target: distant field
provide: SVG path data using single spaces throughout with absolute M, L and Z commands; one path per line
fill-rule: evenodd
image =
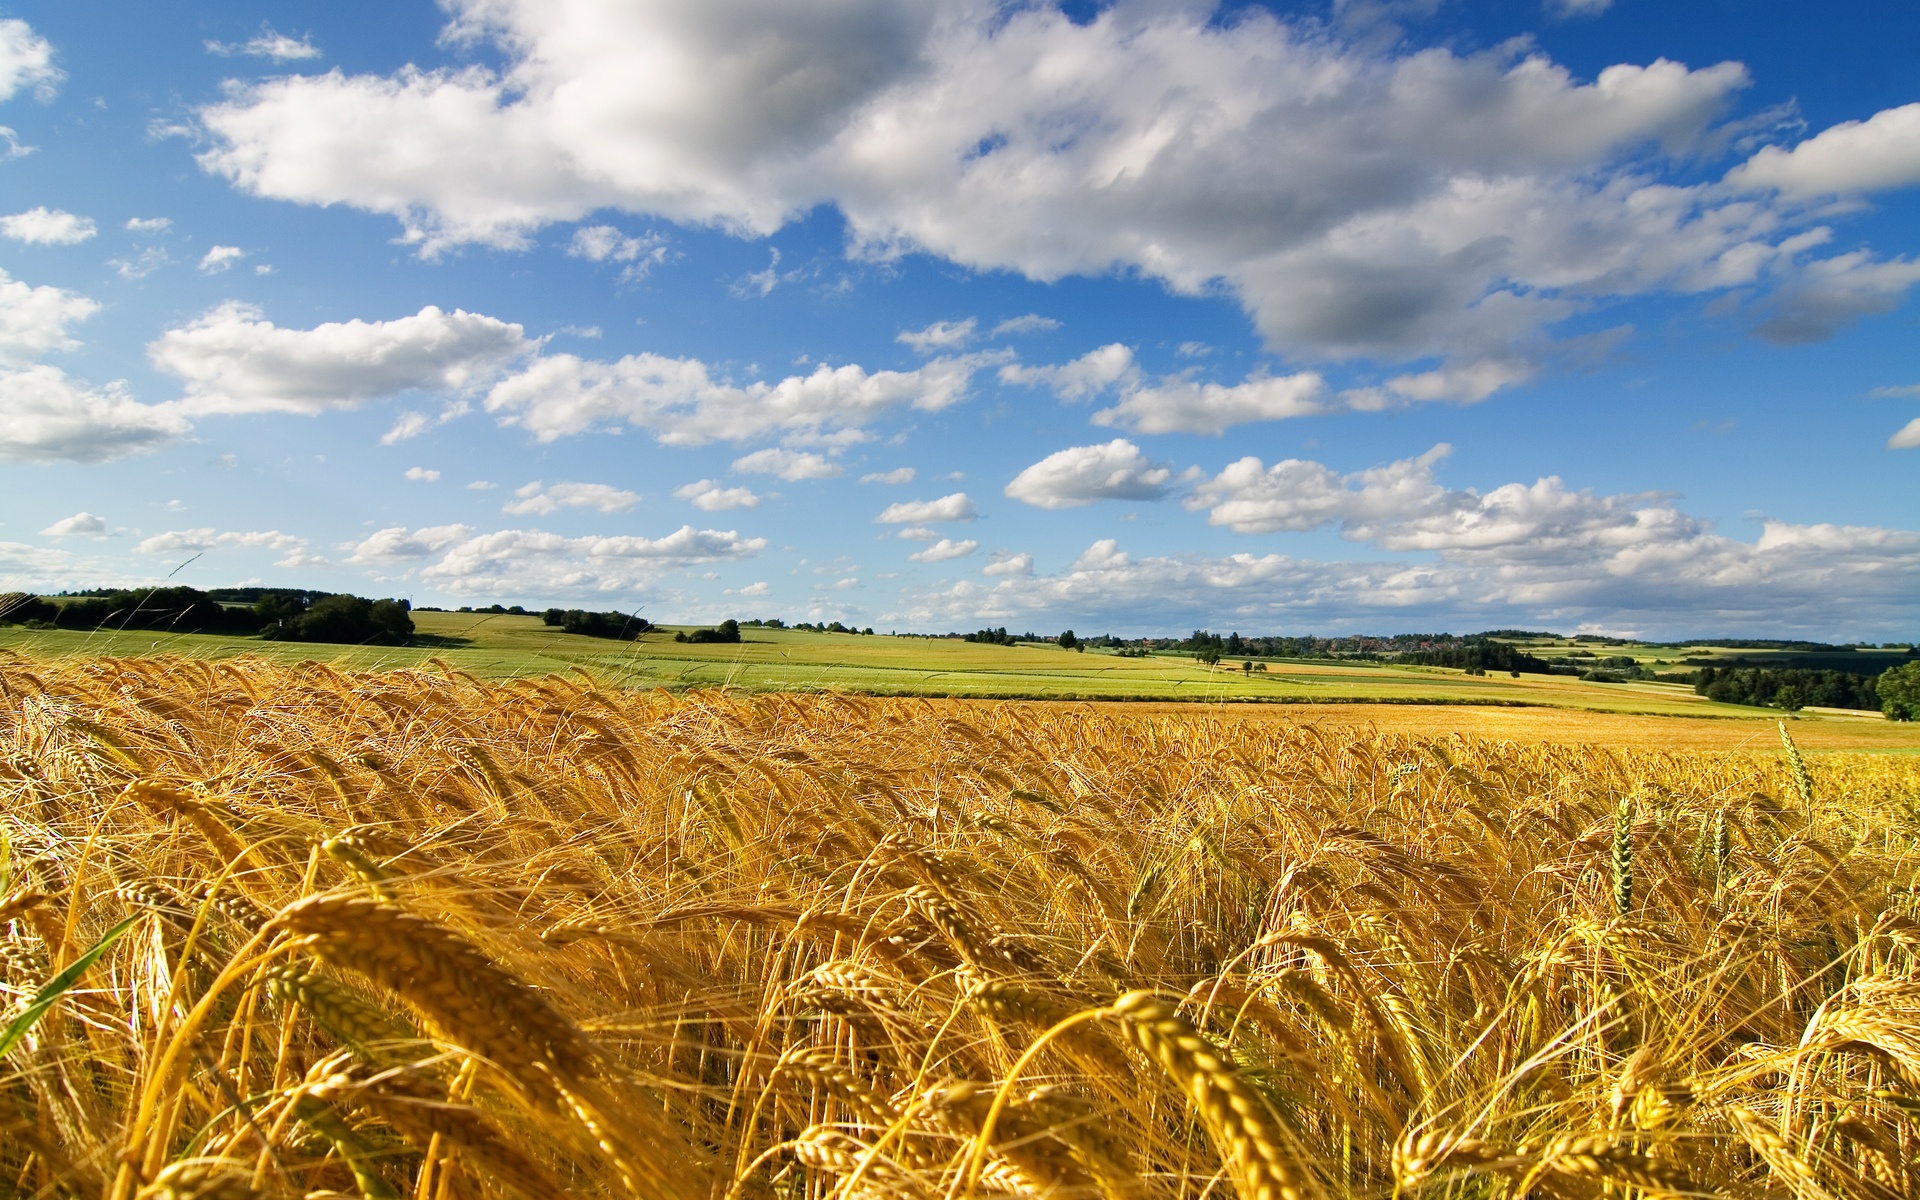
M 321 660 L 360 670 L 417 667 L 435 658 L 482 678 L 530 677 L 582 668 L 611 683 L 636 688 L 732 687 L 755 691 L 848 691 L 868 694 L 1084 700 L 1466 705 L 1485 710 L 1508 706 L 1547 707 L 1657 716 L 1718 717 L 1751 723 L 1764 715 L 1757 709 L 1709 702 L 1674 683 L 1590 683 L 1566 676 L 1469 676 L 1457 670 L 1354 662 L 1272 661 L 1264 673 L 1245 674 L 1236 661 L 1211 667 L 1177 654 L 1135 658 L 1030 645 L 1010 647 L 946 640 L 749 629 L 742 645 L 677 644 L 670 629 L 627 644 L 560 633 L 530 616 L 424 612 L 415 615 L 424 646 L 397 648 L 266 642 L 241 637 L 0 629 L 0 647 L 38 656 L 179 654 L 211 658 L 251 655 L 277 662 Z M 1920 744 L 1920 732 L 1886 727 L 1874 713 L 1832 719 L 1845 725 L 1882 727 L 1869 740 L 1893 745 Z

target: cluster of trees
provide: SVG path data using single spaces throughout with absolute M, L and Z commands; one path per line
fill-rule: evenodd
M 1694 678 L 1695 693 L 1719 702 L 1778 708 L 1792 711 L 1809 706 L 1841 708 L 1869 711 L 1881 709 L 1883 704 L 1875 677 L 1838 671 L 1728 667 L 1724 668 L 1705 667 Z
M 0 621 L 42 628 L 131 630 L 176 633 L 258 634 L 265 639 L 349 643 L 398 643 L 414 634 L 409 602 L 403 599 L 371 600 L 357 596 L 292 589 L 226 589 L 211 593 L 185 586 L 143 590 L 99 589 L 89 593 L 55 599 L 18 595 L 0 598 Z
M 271 593 L 263 596 L 253 609 L 261 622 L 260 635 L 267 640 L 362 644 L 401 644 L 414 635 L 410 601 L 390 598 L 373 600 L 347 594 L 333 594 L 310 600 L 298 593 Z
M 1882 710 L 1889 719 L 1900 721 L 1920 720 L 1920 660 L 1890 669 L 1878 677 L 1876 690 L 1882 704 Z
M 983 629 L 964 635 L 961 640 L 968 642 L 1007 646 L 1011 646 L 1022 640 L 1035 641 L 1042 640 L 1030 632 L 1023 638 L 1011 635 L 1005 627 Z
M 727 619 L 716 628 L 706 628 L 696 629 L 690 632 L 678 632 L 675 636 L 675 642 L 699 644 L 733 644 L 742 642 L 739 621 L 732 619 Z
M 1482 634 L 1451 644 L 1402 652 L 1398 656 L 1398 661 L 1411 664 L 1460 668 L 1480 675 L 1490 670 L 1517 673 L 1523 672 L 1541 674 L 1554 673 L 1549 663 L 1506 642 L 1493 640 Z M 1633 666 L 1633 660 L 1627 659 L 1625 666 Z
M 557 627 L 567 633 L 618 640 L 634 641 L 653 627 L 647 619 L 615 611 L 598 612 L 575 609 L 548 608 L 542 615 L 543 623 L 550 627 Z
M 263 625 L 253 608 L 224 606 L 195 588 L 173 587 L 140 591 L 104 589 L 85 595 L 57 600 L 34 596 L 21 596 L 10 605 L 3 620 L 33 627 L 87 630 L 102 628 L 181 633 L 196 632 L 254 633 Z

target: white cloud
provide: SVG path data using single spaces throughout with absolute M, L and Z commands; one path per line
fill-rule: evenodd
M 1057 6 L 850 0 L 832 5 L 638 0 L 610 18 L 601 8 L 510 0 L 448 0 L 451 37 L 492 42 L 502 66 L 283 77 L 239 87 L 200 114 L 212 142 L 201 163 L 254 195 L 391 213 L 426 254 L 464 243 L 525 247 L 537 228 L 611 208 L 763 238 L 824 204 L 839 207 L 859 256 L 923 251 L 976 270 L 1009 270 L 1037 280 L 1134 270 L 1182 293 L 1236 296 L 1273 349 L 1295 358 L 1543 362 L 1557 323 L 1619 297 L 1793 283 L 1798 267 L 1781 248 L 1815 217 L 1800 207 L 1684 179 L 1691 150 L 1719 144 L 1722 117 L 1750 80 L 1741 65 L 1614 64 L 1584 81 L 1519 40 L 1469 54 L 1361 34 L 1346 40 L 1311 20 L 1201 2 L 1112 4 L 1077 22 Z M 1812 140 L 1807 167 L 1767 168 L 1782 179 L 1857 177 L 1859 186 L 1905 177 L 1905 132 L 1883 116 Z M 781 280 L 776 259 L 742 288 L 763 293 Z M 1594 11 L 1600 0 L 1559 0 L 1563 10 Z M 1811 163 L 1819 150 L 1846 170 Z
M 998 337 L 1013 335 L 1022 335 L 1057 330 L 1063 326 L 1059 320 L 1032 313 L 1002 320 L 992 329 L 989 336 Z
M 497 485 L 489 481 L 480 480 L 476 480 L 465 485 L 468 490 L 473 490 L 482 491 L 495 489 Z
M 1188 507 L 1209 509 L 1209 523 L 1244 533 L 1311 530 L 1335 523 L 1351 529 L 1367 529 L 1382 521 L 1423 515 L 1443 508 L 1447 493 L 1433 478 L 1432 466 L 1451 453 L 1451 446 L 1440 444 L 1419 457 L 1343 477 L 1318 462 L 1288 459 L 1268 468 L 1256 457 L 1242 458 L 1196 488 Z
M 889 506 L 875 518 L 876 523 L 912 525 L 922 525 L 931 523 L 975 520 L 977 514 L 970 497 L 964 492 L 951 494 L 934 500 L 897 503 Z
M 1755 329 L 1760 336 L 1777 344 L 1797 344 L 1823 340 L 1861 317 L 1890 311 L 1901 303 L 1907 290 L 1920 279 L 1920 260 L 1877 261 L 1864 251 L 1856 251 L 1809 263 L 1795 281 L 1783 287 L 1768 305 L 1769 315 Z
M 1562 18 L 1594 17 L 1604 13 L 1612 7 L 1613 0 L 1545 0 L 1545 7 L 1551 15 Z
M 723 488 L 716 481 L 703 479 L 675 488 L 674 495 L 705 511 L 725 511 L 757 507 L 761 498 L 746 487 Z
M 1887 443 L 1888 449 L 1901 449 L 1920 448 L 1920 418 L 1915 418 L 1894 434 Z
M 1091 423 L 1147 434 L 1173 433 L 1220 434 L 1233 425 L 1313 415 L 1326 411 L 1324 381 L 1318 373 L 1309 371 L 1291 375 L 1252 378 L 1233 386 L 1173 379 L 1125 391 L 1114 406 L 1094 412 Z
M 940 351 L 961 349 L 973 341 L 977 331 L 977 318 L 969 317 L 959 322 L 937 321 L 919 330 L 901 331 L 894 340 L 910 347 L 922 355 L 930 355 Z
M 866 484 L 903 485 L 912 482 L 917 478 L 917 468 L 906 466 L 882 472 L 870 473 L 862 476 L 860 482 Z
M 83 511 L 57 521 L 39 532 L 42 536 L 55 537 L 85 536 L 100 537 L 107 534 L 107 525 L 102 517 Z
M 279 328 L 248 306 L 229 302 L 186 326 L 168 331 L 147 347 L 153 366 L 186 381 L 183 410 L 194 415 L 277 412 L 313 415 L 415 390 L 457 391 L 481 387 L 512 362 L 536 348 L 519 325 L 460 310 L 448 313 L 430 305 L 414 315 L 389 321 L 326 323 L 309 330 Z
M 946 538 L 942 538 L 924 549 L 908 556 L 911 561 L 926 563 L 935 563 L 947 561 L 971 555 L 978 547 L 977 541 L 970 539 L 956 542 Z
M 770 595 L 771 591 L 769 584 L 765 581 L 758 581 L 737 589 L 723 589 L 723 594 L 745 598 L 758 598 Z
M 41 101 L 50 100 L 58 84 L 64 80 L 65 74 L 53 65 L 54 50 L 51 44 L 33 31 L 26 21 L 16 19 L 0 19 L 0 101 L 11 99 L 22 87 L 33 87 Z
M 524 427 L 541 441 L 626 425 L 650 431 L 661 443 L 694 446 L 716 440 L 743 441 L 775 435 L 816 443 L 854 433 L 890 409 L 905 406 L 935 412 L 961 400 L 974 373 L 994 359 L 978 355 L 934 359 L 911 372 L 868 372 L 856 365 L 818 367 L 812 374 L 741 386 L 715 380 L 704 362 L 643 353 L 607 363 L 566 354 L 544 355 L 493 387 L 484 403 L 506 423 Z
M 1920 585 L 1920 533 L 1876 528 L 1766 523 L 1754 542 L 1725 537 L 1697 523 L 1663 524 L 1615 526 L 1628 536 L 1585 539 L 1576 553 L 1533 554 L 1522 544 L 1498 553 L 1441 556 L 1438 562 L 1308 560 L 1276 554 L 1130 556 L 1112 540 L 1098 541 L 1060 575 L 1005 578 L 985 585 L 967 581 L 905 593 L 901 620 L 932 626 L 971 621 L 1057 617 L 1143 631 L 1200 620 L 1261 627 L 1302 627 L 1352 631 L 1408 622 L 1480 628 L 1521 623 L 1571 626 L 1589 620 L 1679 634 L 1706 626 L 1832 631 L 1835 602 L 1847 604 L 1849 621 L 1860 628 L 1902 628 L 1910 615 L 1910 597 Z
M 939 539 L 940 535 L 936 530 L 926 526 L 911 526 L 899 530 L 896 535 L 899 539 L 915 541 L 934 541 Z
M 1099 394 L 1116 383 L 1136 381 L 1139 375 L 1131 348 L 1119 343 L 1113 343 L 1098 348 L 1065 365 L 1032 367 L 1011 363 L 1001 368 L 997 377 L 1004 383 L 1048 387 L 1064 400 L 1083 400 Z
M 90 318 L 99 311 L 100 305 L 87 297 L 49 285 L 32 286 L 12 278 L 0 269 L 0 367 L 27 363 L 51 351 L 71 349 L 80 344 L 68 335 L 68 327 Z
M 844 473 L 841 467 L 818 454 L 773 448 L 753 452 L 734 460 L 731 465 L 735 472 L 773 475 L 788 482 L 839 477 Z
M 472 412 L 471 406 L 465 400 L 456 400 L 445 405 L 439 415 L 431 417 L 417 411 L 403 411 L 388 430 L 379 440 L 380 445 L 393 445 L 413 438 L 429 430 L 448 423 Z
M 23 144 L 14 129 L 0 125 L 0 141 L 5 143 L 4 153 L 0 153 L 0 161 L 9 161 L 29 155 L 37 151 L 38 147 Z
M 766 539 L 743 537 L 735 531 L 696 530 L 690 524 L 658 539 L 631 536 L 570 538 L 538 530 L 508 530 L 479 534 L 459 525 L 407 532 L 403 527 L 379 532 L 356 547 L 349 561 L 391 565 L 439 557 L 419 570 L 419 577 L 456 593 L 490 595 L 580 595 L 629 591 L 648 586 L 665 573 L 701 564 L 745 560 L 765 549 Z
M 641 498 L 638 494 L 603 484 L 563 482 L 544 487 L 540 482 L 532 482 L 514 491 L 515 499 L 502 507 L 503 513 L 547 515 L 565 508 L 589 508 L 608 514 L 627 511 L 639 503 Z
M 1156 500 L 1165 495 L 1173 472 L 1166 465 L 1151 463 L 1135 444 L 1122 438 L 1105 444 L 1069 448 L 1054 453 L 1022 471 L 1004 490 L 1006 496 L 1046 510 L 1083 506 L 1105 499 L 1132 500 Z
M 108 265 L 113 266 L 120 277 L 129 280 L 141 280 L 172 261 L 166 250 L 159 246 L 150 246 L 130 258 L 108 260 Z
M 225 271 L 237 262 L 246 257 L 246 252 L 237 246 L 214 245 L 203 255 L 197 267 L 204 274 L 217 274 Z
M 1865 121 L 1847 121 L 1831 127 L 1787 150 L 1767 145 L 1727 175 L 1727 182 L 1737 187 L 1771 188 L 1799 196 L 1815 196 L 1903 187 L 1920 182 L 1920 102 L 1880 111 Z
M 154 234 L 164 232 L 171 228 L 172 223 L 171 219 L 166 217 L 140 218 L 129 218 L 124 227 L 127 231 L 139 234 Z
M 51 245 L 76 245 L 93 238 L 98 230 L 93 220 L 61 210 L 38 207 L 0 218 L 0 233 L 8 238 L 28 244 Z
M 277 63 L 311 59 L 320 56 L 321 50 L 312 43 L 310 35 L 297 39 L 276 32 L 270 28 L 264 28 L 262 33 L 243 43 L 223 43 L 209 40 L 204 43 L 207 52 L 222 56 L 242 55 L 267 58 Z
M 147 538 L 134 547 L 137 553 L 152 555 L 177 555 L 187 553 L 202 553 L 217 549 L 268 549 L 284 555 L 273 564 L 278 567 L 292 568 L 328 565 L 327 560 L 309 553 L 307 539 L 277 531 L 217 531 L 211 528 L 167 531 Z
M 1002 577 L 1023 578 L 1033 575 L 1033 557 L 1030 553 L 1022 552 L 1015 554 L 996 554 L 991 562 L 982 569 L 981 574 L 991 577 Z
M 427 558 L 470 537 L 474 531 L 466 525 L 453 524 L 424 528 L 410 532 L 404 527 L 388 527 L 376 532 L 352 547 L 346 561 L 356 564 L 390 566 Z
M 153 449 L 189 432 L 187 419 L 169 408 L 138 403 L 120 382 L 96 389 L 34 359 L 51 351 L 72 349 L 79 344 L 67 334 L 68 327 L 97 313 L 100 305 L 86 297 L 51 286 L 31 286 L 0 273 L 0 461 L 71 461 L 92 463 Z
M 664 237 L 654 234 L 632 237 L 611 225 L 595 225 L 576 228 L 565 252 L 570 256 L 598 263 L 610 261 L 625 265 L 620 275 L 623 281 L 634 282 L 646 277 L 652 269 L 665 261 L 667 254 L 667 242 Z
M 404 477 L 410 481 L 423 482 L 437 482 L 441 477 L 439 470 L 417 467 L 409 467 L 404 473 Z

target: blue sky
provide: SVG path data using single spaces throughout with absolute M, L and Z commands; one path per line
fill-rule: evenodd
M 1137 634 L 1206 627 L 1277 633 L 1538 627 L 1613 632 L 1911 639 L 1920 577 L 1920 11 L 1908 3 L 1388 0 L 1306 5 L 855 0 L 445 0 L 444 4 L 137 3 L 0 4 L 0 591 L 174 579 L 207 587 L 252 581 L 458 603 L 636 608 L 659 621 L 775 616 L 937 632 L 989 625 Z

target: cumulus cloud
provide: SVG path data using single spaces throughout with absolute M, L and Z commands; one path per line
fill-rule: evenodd
M 1901 303 L 1907 290 L 1920 279 L 1920 260 L 1877 261 L 1866 251 L 1856 251 L 1811 263 L 1794 282 L 1784 287 L 1766 307 L 1768 315 L 1756 327 L 1757 334 L 1775 344 L 1798 344 L 1823 340 L 1862 317 L 1891 311 Z
M 404 473 L 404 477 L 409 481 L 422 482 L 437 482 L 441 477 L 441 473 L 437 470 L 419 467 L 409 467 Z
M 684 500 L 705 511 L 725 511 L 757 507 L 761 498 L 746 487 L 724 488 L 717 481 L 702 479 L 675 489 L 674 496 Z
M 1062 324 L 1059 320 L 1032 313 L 1022 315 L 1000 321 L 991 331 L 989 336 L 996 337 L 1047 332 L 1061 328 Z
M 107 525 L 102 517 L 83 511 L 57 521 L 40 531 L 41 535 L 55 538 L 75 536 L 101 537 L 107 534 Z
M 1156 500 L 1165 495 L 1172 472 L 1168 465 L 1151 463 L 1136 445 L 1122 438 L 1105 444 L 1076 447 L 1058 451 L 1024 470 L 1003 489 L 1006 496 L 1046 510 L 1084 506 L 1105 499 L 1130 500 Z
M 1790 164 L 1759 155 L 1736 187 L 1678 182 L 1688 150 L 1713 144 L 1749 75 L 1740 65 L 1615 64 L 1584 80 L 1520 41 L 1469 54 L 1356 32 L 1350 40 L 1258 8 L 1196 3 L 1110 5 L 1078 21 L 1055 4 L 849 0 L 835 6 L 642 0 L 619 11 L 523 0 L 447 0 L 452 38 L 492 42 L 502 66 L 281 77 L 238 88 L 199 114 L 211 141 L 201 163 L 253 195 L 390 213 L 425 254 L 468 242 L 521 248 L 541 226 L 611 208 L 763 238 L 825 203 L 845 215 L 857 256 L 923 251 L 976 270 L 1010 270 L 1037 281 L 1132 270 L 1185 294 L 1231 293 L 1246 308 L 1271 348 L 1295 358 L 1541 362 L 1556 324 L 1615 298 L 1791 284 L 1802 264 L 1781 249 L 1812 215 L 1752 189 L 1815 177 L 1873 187 L 1906 177 L 1906 126 L 1887 114 L 1815 137 Z M 1557 0 L 1563 11 L 1593 12 L 1600 0 Z
M 1290 459 L 1266 467 L 1258 457 L 1242 458 L 1196 488 L 1187 506 L 1209 509 L 1209 523 L 1247 534 L 1310 530 L 1337 523 L 1349 530 L 1366 530 L 1385 520 L 1413 518 L 1439 510 L 1447 494 L 1434 478 L 1433 465 L 1451 453 L 1451 447 L 1442 443 L 1420 456 L 1343 477 L 1318 462 Z
M 135 546 L 136 553 L 151 555 L 177 555 L 185 553 L 202 553 L 217 549 L 267 549 L 284 555 L 273 564 L 277 567 L 290 568 L 328 565 L 326 559 L 309 554 L 307 539 L 277 531 L 218 531 L 212 528 L 169 531 L 146 538 Z
M 589 508 L 607 514 L 631 510 L 642 498 L 636 493 L 603 484 L 566 482 L 544 485 L 536 480 L 514 491 L 515 499 L 502 506 L 503 513 L 547 515 L 565 508 Z
M 129 218 L 123 227 L 130 232 L 144 235 L 161 233 L 171 228 L 172 222 L 170 218 L 162 217 L 152 218 Z
M 813 453 L 773 448 L 753 452 L 734 460 L 731 465 L 733 470 L 743 473 L 769 474 L 790 482 L 838 477 L 843 474 L 843 469 L 823 456 Z
M 715 379 L 704 362 L 643 353 L 608 362 L 561 354 L 544 355 L 493 386 L 484 403 L 506 423 L 524 427 L 540 441 L 627 426 L 647 430 L 664 444 L 697 445 L 717 440 L 744 441 L 778 435 L 790 441 L 822 441 L 856 432 L 891 409 L 904 407 L 936 412 L 962 399 L 974 373 L 997 358 L 979 355 L 936 358 L 909 372 L 868 372 L 857 365 L 819 366 L 812 374 L 741 385 Z
M 384 528 L 351 547 L 347 561 L 354 564 L 388 566 L 408 563 L 429 557 L 468 538 L 474 532 L 470 527 L 459 524 L 427 527 L 412 531 L 403 526 Z
M 1894 434 L 1887 443 L 1888 449 L 1899 449 L 1920 448 L 1920 418 L 1915 418 Z
M 32 87 L 41 101 L 50 100 L 59 83 L 65 79 L 65 74 L 53 65 L 54 51 L 50 43 L 31 29 L 27 22 L 17 19 L 2 19 L 0 23 L 0 102 L 10 99 L 23 88 Z
M 18 370 L 0 370 L 0 461 L 97 463 L 158 448 L 190 432 L 189 421 L 168 407 L 138 403 L 119 382 L 96 388 L 77 381 L 56 368 L 42 364 Z
M 238 246 L 216 245 L 209 248 L 198 263 L 198 269 L 205 274 L 217 274 L 225 271 L 246 256 L 246 252 Z
M 866 484 L 902 485 L 913 482 L 917 477 L 917 469 L 909 466 L 882 472 L 873 472 L 862 476 L 860 482 Z
M 973 341 L 977 331 L 977 318 L 970 317 L 958 322 L 938 321 L 919 330 L 903 331 L 897 335 L 896 341 L 909 346 L 920 354 L 927 355 L 946 350 L 961 349 Z
M 889 506 L 875 518 L 875 523 L 910 525 L 916 526 L 944 522 L 969 521 L 976 519 L 977 513 L 969 496 L 961 491 L 934 500 L 897 503 Z
M 1033 557 L 1030 553 L 1023 552 L 1015 554 L 998 553 L 993 556 L 993 560 L 983 567 L 981 573 L 990 577 L 1000 577 L 1023 578 L 1033 575 Z
M 1827 129 L 1787 150 L 1767 145 L 1727 175 L 1727 182 L 1738 187 L 1769 188 L 1799 196 L 1816 196 L 1896 188 L 1920 183 L 1920 102 L 1880 111 L 1865 121 L 1847 121 Z
M 970 555 L 977 549 L 978 543 L 972 539 L 956 541 L 944 537 L 923 549 L 908 556 L 911 561 L 926 563 L 935 563 L 948 561 Z
M 1717 534 L 1700 523 L 1658 526 L 1629 536 L 1588 540 L 1582 554 L 1442 554 L 1437 561 L 1318 561 L 1274 554 L 1132 556 L 1111 539 L 1096 542 L 1066 570 L 1051 576 L 1004 576 L 985 584 L 967 581 L 906 592 L 901 619 L 929 625 L 1060 615 L 1138 631 L 1207 619 L 1248 625 L 1356 630 L 1409 621 L 1470 627 L 1547 623 L 1568 626 L 1597 618 L 1672 635 L 1696 634 L 1701 628 L 1750 627 L 1831 632 L 1835 600 L 1845 600 L 1852 624 L 1862 629 L 1902 627 L 1910 613 L 1909 599 L 1920 582 L 1920 533 L 1879 528 L 1767 523 L 1753 542 Z
M 480 534 L 461 524 L 408 531 L 404 526 L 381 530 L 352 548 L 348 561 L 361 564 L 416 569 L 420 578 L 454 593 L 492 595 L 582 595 L 630 591 L 650 585 L 663 574 L 701 564 L 746 560 L 766 548 L 766 539 L 744 537 L 735 531 L 696 530 L 691 524 L 660 538 L 629 536 L 570 538 L 540 530 L 505 530 Z
M 1545 6 L 1550 15 L 1563 18 L 1591 17 L 1601 15 L 1611 8 L 1613 0 L 1546 0 Z
M 1012 364 L 1002 367 L 997 376 L 1003 383 L 1046 386 L 1063 400 L 1082 401 L 1113 390 L 1118 402 L 1091 415 L 1093 424 L 1148 434 L 1177 433 L 1219 434 L 1234 425 L 1319 414 L 1329 410 L 1323 376 L 1311 371 L 1282 376 L 1255 375 L 1236 385 L 1199 382 L 1179 374 L 1151 382 L 1139 368 L 1130 347 L 1114 342 L 1065 364 L 1042 366 Z
M 611 225 L 592 225 L 576 229 L 567 247 L 567 255 L 595 262 L 612 262 L 623 265 L 620 278 L 625 282 L 635 282 L 644 278 L 667 258 L 667 242 L 664 237 L 652 234 L 637 237 L 628 235 Z
M 188 432 L 188 420 L 168 407 L 139 404 L 120 382 L 95 388 L 35 359 L 45 353 L 77 347 L 67 328 L 97 313 L 100 305 L 88 298 L 51 286 L 31 286 L 0 272 L 0 460 L 40 462 L 69 461 L 95 463 L 156 448 Z
M 209 53 L 221 56 L 241 55 L 266 58 L 278 63 L 306 60 L 318 57 L 322 51 L 312 43 L 310 35 L 297 39 L 277 32 L 268 27 L 258 35 L 244 42 L 226 43 L 210 40 L 203 43 Z
M 187 389 L 180 407 L 191 415 L 279 412 L 314 415 L 416 390 L 460 391 L 481 387 L 511 363 L 536 348 L 519 325 L 460 310 L 448 313 L 429 305 L 413 316 L 384 321 L 328 322 L 307 330 L 279 328 L 250 306 L 228 302 L 184 327 L 168 330 L 146 348 L 155 368 L 184 380 Z
M 0 217 L 0 235 L 28 244 L 51 245 L 76 245 L 93 238 L 98 230 L 93 220 L 60 210 L 39 206 L 22 212 Z
M 23 365 L 51 351 L 72 349 L 80 344 L 69 335 L 68 328 L 95 315 L 101 307 L 97 302 L 73 292 L 49 285 L 33 286 L 10 277 L 4 270 L 0 270 L 0 367 Z
M 1095 425 L 1122 427 L 1137 433 L 1156 434 L 1180 432 L 1218 435 L 1234 425 L 1312 415 L 1326 411 L 1324 381 L 1318 373 L 1309 371 L 1291 375 L 1251 378 L 1234 386 L 1173 379 L 1127 391 L 1114 406 L 1095 412 L 1091 419 Z

